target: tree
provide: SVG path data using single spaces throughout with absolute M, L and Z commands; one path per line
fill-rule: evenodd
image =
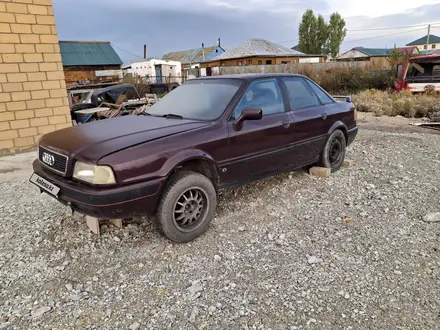
M 305 53 L 314 53 L 316 48 L 317 32 L 317 20 L 312 10 L 308 9 L 302 16 L 302 20 L 299 27 L 299 46 L 301 51 Z
M 323 16 L 319 15 L 317 19 L 316 36 L 316 48 L 314 54 L 322 54 L 327 53 L 327 44 L 329 36 L 329 27 L 326 23 Z
M 334 57 L 338 56 L 343 39 L 344 40 L 347 31 L 345 27 L 345 21 L 338 12 L 331 14 L 328 29 L 328 50 L 330 54 Z
M 346 35 L 345 22 L 338 13 L 333 13 L 330 18 L 329 24 L 327 24 L 323 16 L 321 15 L 316 16 L 312 10 L 308 9 L 303 15 L 299 28 L 299 47 L 302 52 L 310 54 L 326 54 L 331 53 L 334 57 L 338 55 L 341 44 Z
M 407 63 L 411 57 L 417 56 L 417 54 L 413 54 L 412 52 L 405 50 L 399 50 L 394 44 L 394 47 L 389 53 L 387 60 L 390 65 L 391 68 L 396 68 L 398 65 Z

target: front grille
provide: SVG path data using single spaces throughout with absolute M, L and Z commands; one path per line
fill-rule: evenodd
M 66 173 L 68 157 L 57 153 L 47 149 L 40 146 L 39 149 L 39 159 L 41 164 L 55 172 L 57 172 L 64 175 Z

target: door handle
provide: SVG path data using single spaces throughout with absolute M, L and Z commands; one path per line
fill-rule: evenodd
M 283 123 L 284 128 L 289 128 L 293 122 L 294 121 L 290 120 Z
M 321 116 L 324 121 L 327 117 L 327 113 L 322 113 Z

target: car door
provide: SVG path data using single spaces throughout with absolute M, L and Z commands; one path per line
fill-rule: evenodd
M 292 114 L 294 123 L 294 147 L 289 155 L 291 163 L 297 167 L 309 164 L 315 161 L 320 153 L 325 143 L 328 131 L 331 127 L 331 121 L 328 117 L 330 112 L 320 100 L 308 83 L 307 80 L 301 77 L 284 77 L 282 79 L 288 96 L 289 108 Z
M 229 144 L 229 158 L 222 166 L 222 178 L 225 183 L 241 182 L 280 169 L 286 165 L 285 154 L 287 146 L 293 143 L 293 119 L 290 113 L 286 111 L 286 107 L 279 81 L 275 78 L 254 80 L 248 87 L 232 113 L 228 122 Z M 244 121 L 240 130 L 236 128 L 233 123 L 235 119 L 239 117 L 242 111 L 247 108 L 261 108 L 263 115 L 261 120 Z
M 343 112 L 341 113 L 340 109 L 340 105 L 332 98 L 319 86 L 316 83 L 309 79 L 305 79 L 306 82 L 315 93 L 321 103 L 321 104 L 325 105 L 327 112 L 326 124 L 328 124 L 328 128 L 327 133 L 331 126 L 338 120 L 345 121 L 346 116 L 350 117 L 349 113 Z

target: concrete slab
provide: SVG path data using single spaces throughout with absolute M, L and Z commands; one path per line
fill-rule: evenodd
M 37 152 L 33 151 L 9 156 L 0 157 L 0 182 L 12 182 L 17 181 L 28 180 L 33 172 L 32 167 L 32 163 L 37 157 Z
M 310 175 L 318 177 L 325 177 L 325 178 L 330 176 L 331 174 L 331 170 L 330 168 L 318 167 L 311 167 L 309 171 Z

